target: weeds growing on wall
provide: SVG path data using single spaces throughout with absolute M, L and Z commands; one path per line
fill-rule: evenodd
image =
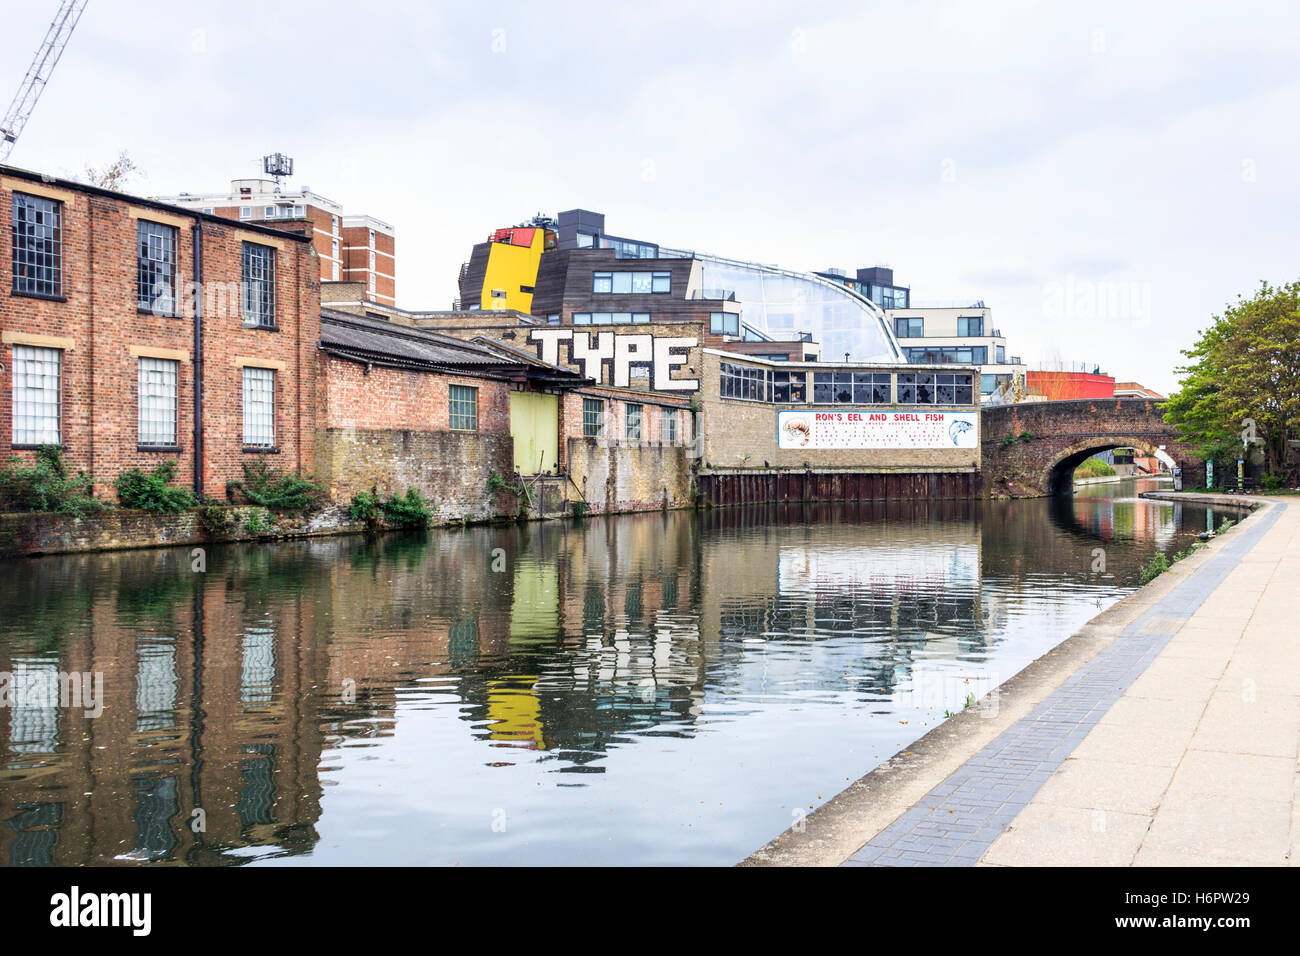
M 227 494 L 233 501 L 239 494 L 250 503 L 278 512 L 306 512 L 318 506 L 321 490 L 308 476 L 300 476 L 273 469 L 263 457 L 254 462 L 242 464 L 243 481 L 227 483 Z
M 172 485 L 178 464 L 175 459 L 162 462 L 148 472 L 136 468 L 123 472 L 114 484 L 122 507 L 164 513 L 177 513 L 195 506 L 198 501 L 189 489 Z
M 79 470 L 75 475 L 70 474 L 63 458 L 63 450 L 57 446 L 45 445 L 37 449 L 35 462 L 30 464 L 17 456 L 11 456 L 8 463 L 0 472 L 0 510 L 6 511 L 75 514 L 101 510 L 108 505 L 94 497 L 92 477 Z

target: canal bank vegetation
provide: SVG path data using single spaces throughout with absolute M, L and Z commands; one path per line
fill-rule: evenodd
M 29 463 L 15 455 L 11 456 L 6 466 L 0 470 L 0 512 L 31 512 L 65 514 L 83 514 L 104 509 L 109 505 L 94 496 L 92 478 L 83 471 L 70 474 L 63 456 L 63 450 L 59 446 L 43 445 L 36 450 L 36 461 Z
M 1300 432 L 1300 280 L 1274 288 L 1264 281 L 1251 299 L 1240 298 L 1215 317 L 1193 347 L 1182 351 L 1190 363 L 1176 370 L 1181 377 L 1180 387 L 1164 405 L 1165 417 L 1204 458 L 1214 461 L 1216 473 L 1236 476 L 1236 461 L 1244 447 L 1260 446 L 1266 471 L 1261 483 L 1270 491 L 1299 484 L 1295 456 L 1288 456 L 1288 434 Z
M 1074 479 L 1083 479 L 1116 476 L 1116 471 L 1112 466 L 1100 458 L 1092 457 L 1082 462 L 1075 470 Z

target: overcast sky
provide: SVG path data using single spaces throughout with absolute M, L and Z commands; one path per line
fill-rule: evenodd
M 611 233 L 795 268 L 891 266 L 917 302 L 983 299 L 1014 353 L 1033 362 L 1086 361 L 1164 391 L 1174 388 L 1179 352 L 1224 304 L 1258 284 L 1300 278 L 1296 237 L 1300 124 L 1300 5 L 1292 3 L 730 3 L 405 3 L 91 2 L 9 162 L 27 168 L 74 177 L 126 150 L 144 171 L 128 188 L 142 195 L 212 191 L 258 171 L 260 155 L 278 150 L 296 158 L 297 183 L 396 226 L 399 306 L 448 308 L 460 264 L 491 229 L 577 206 L 604 212 Z M 54 0 L 6 6 L 0 99 L 8 102 L 58 5 Z

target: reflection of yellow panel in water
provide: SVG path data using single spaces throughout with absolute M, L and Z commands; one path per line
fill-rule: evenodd
M 511 643 L 540 639 L 553 640 L 557 634 L 558 624 L 558 568 L 555 563 L 528 562 L 517 565 L 514 582 L 510 632 Z
M 491 723 L 489 738 L 494 741 L 510 743 L 530 749 L 546 749 L 540 712 L 540 703 L 534 688 L 537 678 L 533 676 L 518 676 L 503 680 L 488 681 L 487 710 Z
M 536 474 L 540 471 L 551 471 L 558 461 L 558 396 L 541 393 L 513 391 L 511 395 L 511 432 L 514 442 L 514 461 L 521 474 Z

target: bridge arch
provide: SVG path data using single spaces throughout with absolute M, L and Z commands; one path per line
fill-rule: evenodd
M 1181 470 L 1185 484 L 1194 488 L 1204 480 L 1204 463 L 1195 449 L 1182 443 L 1176 430 L 1164 421 L 1160 403 L 1146 399 L 1084 399 L 1057 401 L 1025 402 L 981 408 L 981 477 L 984 494 L 997 497 L 1031 497 L 1071 492 L 1073 469 L 1085 459 L 1103 450 L 1129 446 Z
M 1040 483 L 1048 495 L 1069 494 L 1073 489 L 1073 471 L 1087 459 L 1101 452 L 1118 448 L 1133 448 L 1143 453 L 1147 457 L 1154 457 L 1163 461 L 1172 468 L 1179 466 L 1158 444 L 1137 436 L 1116 436 L 1104 438 L 1092 437 L 1076 442 L 1057 453 L 1043 470 Z

